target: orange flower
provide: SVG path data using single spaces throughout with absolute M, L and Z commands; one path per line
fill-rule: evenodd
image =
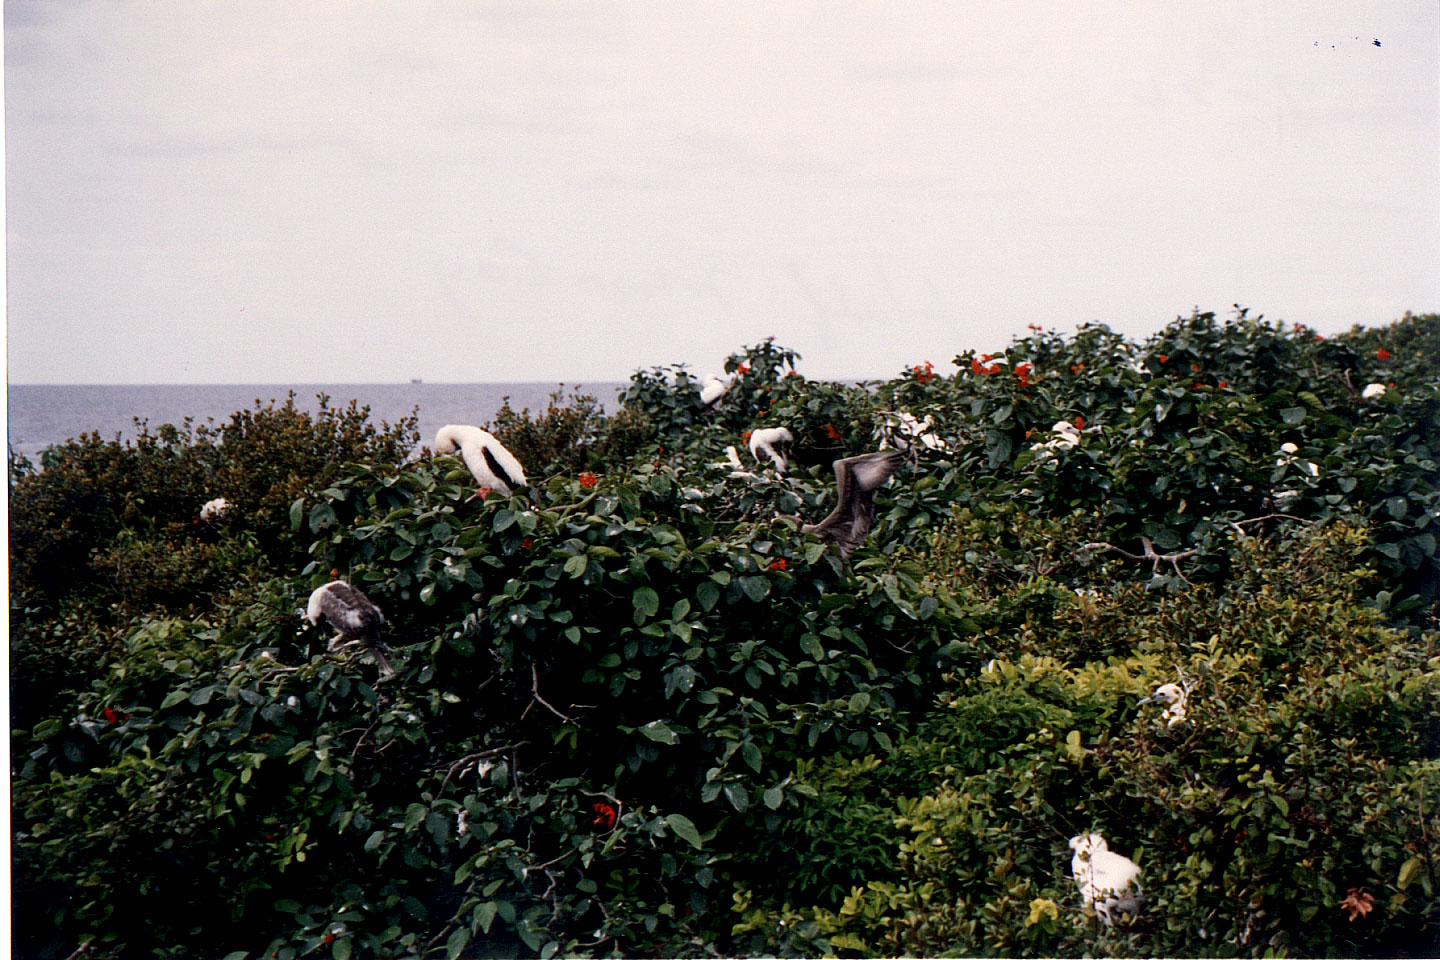
M 322 940 L 325 944 L 330 944 L 336 939 L 333 933 L 327 933 L 323 935 Z
M 1379 361 L 1383 362 L 1389 360 L 1391 356 L 1391 353 L 1383 348 L 1376 350 L 1376 356 Z
M 1224 381 L 1221 381 L 1217 384 L 1218 388 L 1224 389 L 1228 387 L 1228 382 Z
M 1337 905 L 1349 914 L 1349 921 L 1353 923 L 1357 918 L 1366 916 L 1373 908 L 1374 899 L 1372 895 L 1357 888 L 1351 888 L 1346 898 Z
M 740 434 L 740 438 L 742 443 L 748 446 L 751 436 L 751 431 L 745 431 Z
M 1033 365 L 1027 362 L 1017 365 L 1015 369 L 1015 374 L 1021 386 L 1028 386 L 1031 381 L 1030 375 L 1033 370 Z
M 528 536 L 527 536 L 522 539 L 522 548 L 528 549 L 533 546 L 533 538 Z
M 739 363 L 736 370 L 737 374 L 743 375 L 749 372 L 746 364 L 742 363 Z
M 972 359 L 970 367 L 973 374 L 979 375 L 984 373 L 984 369 L 979 359 Z
M 332 567 L 330 574 L 332 578 L 339 578 L 339 570 Z
M 788 569 L 786 559 L 782 557 L 771 561 L 768 569 L 780 571 L 785 571 Z
M 912 372 L 917 382 L 929 382 L 933 377 L 933 365 L 928 361 L 921 365 L 917 365 L 912 368 Z
M 1000 368 L 998 364 L 992 364 L 985 368 L 984 373 L 987 375 L 992 375 L 999 372 Z
M 617 810 L 608 803 L 600 802 L 591 803 L 591 808 L 595 813 L 592 823 L 599 826 L 612 827 L 617 819 Z
M 1314 333 L 1314 339 L 1318 341 L 1323 341 L 1325 338 L 1318 333 Z
M 1083 429 L 1085 421 L 1083 416 L 1078 415 L 1073 419 L 1074 426 L 1078 429 Z
M 476 495 L 483 500 L 488 497 L 489 494 L 493 492 L 491 487 L 486 486 L 481 486 L 477 491 Z
M 583 489 L 592 489 L 597 485 L 598 479 L 595 474 L 587 471 L 579 474 L 578 482 Z
M 1164 354 L 1158 356 L 1158 360 L 1162 365 L 1168 361 L 1168 355 Z
M 114 724 L 119 718 L 119 716 L 112 706 L 107 704 L 104 708 L 103 713 L 105 719 L 107 723 Z
M 1191 367 L 1192 371 L 1200 371 L 1200 364 L 1192 364 Z
M 831 439 L 836 440 L 843 439 L 841 434 L 832 424 L 826 423 L 825 428 L 827 434 Z

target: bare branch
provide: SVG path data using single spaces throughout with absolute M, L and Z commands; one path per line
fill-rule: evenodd
M 1077 551 L 1077 555 L 1093 552 L 1114 552 L 1133 560 L 1150 562 L 1152 566 L 1152 575 L 1158 575 L 1158 568 L 1162 562 L 1169 563 L 1177 575 L 1188 584 L 1190 581 L 1184 575 L 1179 566 L 1180 561 L 1201 553 L 1199 547 L 1167 554 L 1159 554 L 1154 549 L 1153 542 L 1147 536 L 1141 536 L 1141 541 L 1144 552 L 1138 555 L 1105 542 L 1090 542 L 1085 544 Z

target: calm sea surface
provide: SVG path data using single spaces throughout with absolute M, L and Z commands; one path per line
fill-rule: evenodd
M 513 409 L 529 408 L 532 414 L 544 409 L 557 383 L 434 384 L 154 385 L 9 385 L 8 390 L 8 439 L 11 450 L 31 458 L 46 447 L 87 432 L 98 432 L 103 439 L 135 437 L 135 418 L 147 421 L 152 431 L 161 424 L 179 424 L 187 417 L 200 424 L 209 419 L 224 424 L 233 412 L 273 400 L 282 403 L 293 390 L 296 406 L 313 412 L 319 409 L 318 394 L 328 395 L 330 406 L 346 406 L 352 399 L 370 407 L 371 422 L 395 422 L 418 408 L 421 442 L 430 443 L 440 426 L 450 423 L 485 425 L 508 397 Z M 607 410 L 615 410 L 617 393 L 624 383 L 566 384 L 566 396 L 576 389 L 596 397 Z

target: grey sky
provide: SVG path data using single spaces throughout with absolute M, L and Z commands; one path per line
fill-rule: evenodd
M 802 371 L 816 377 L 883 377 L 927 359 L 944 368 L 957 351 L 1000 348 L 1033 321 L 1065 330 L 1096 320 L 1141 337 L 1195 306 L 1227 312 L 1233 303 L 1328 332 L 1440 308 L 1440 22 L 1434 2 L 1334 3 L 686 2 L 77 2 L 5 1 L 8 372 L 12 382 L 323 382 L 625 379 L 636 367 L 683 360 L 708 373 L 732 350 L 770 335 L 803 353 Z

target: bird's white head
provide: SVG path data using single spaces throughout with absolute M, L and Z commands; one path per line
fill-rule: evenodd
M 1069 847 L 1078 854 L 1091 854 L 1108 849 L 1108 845 L 1103 836 L 1097 833 L 1088 833 L 1072 837 L 1069 841 Z
M 1166 683 L 1157 688 L 1150 696 L 1141 700 L 1138 705 L 1144 705 L 1150 703 L 1159 703 L 1172 704 L 1183 701 L 1187 693 L 1180 685 L 1173 683 Z

